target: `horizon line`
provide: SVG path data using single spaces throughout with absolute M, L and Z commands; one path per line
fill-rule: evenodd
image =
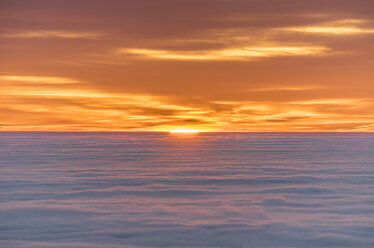
M 60 130 L 53 131 L 45 130 L 12 130 L 4 131 L 0 130 L 0 133 L 172 133 L 169 131 L 148 131 L 144 130 L 142 131 L 116 130 L 112 131 L 102 130 Z M 201 133 L 374 133 L 374 131 L 198 131 L 200 132 L 196 132 L 196 134 Z

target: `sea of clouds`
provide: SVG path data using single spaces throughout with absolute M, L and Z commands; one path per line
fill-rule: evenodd
M 161 133 L 0 133 L 0 247 L 13 248 L 118 247 L 142 248 L 149 247 L 230 247 L 234 248 L 257 247 L 277 248 L 300 247 L 374 247 L 374 134 L 347 134 L 211 133 L 180 135 Z

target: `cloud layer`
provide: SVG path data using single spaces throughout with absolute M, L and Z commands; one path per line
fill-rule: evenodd
M 215 133 L 205 133 L 189 136 L 159 133 L 4 133 L 0 134 L 0 188 L 2 196 L 0 200 L 0 247 L 58 247 L 138 247 L 231 247 L 235 248 L 250 247 L 285 248 L 293 247 L 324 248 L 331 247 L 364 248 L 373 246 L 374 214 L 373 186 L 374 136 L 370 134 L 345 134 Z

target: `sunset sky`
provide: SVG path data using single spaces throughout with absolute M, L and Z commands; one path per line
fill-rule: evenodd
M 374 131 L 374 0 L 368 0 L 43 0 L 0 0 L 0 131 L 165 131 L 184 128 L 208 131 Z

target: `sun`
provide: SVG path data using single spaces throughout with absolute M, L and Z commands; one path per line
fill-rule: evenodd
M 176 128 L 169 131 L 171 133 L 199 133 L 200 131 L 195 129 L 185 128 Z

